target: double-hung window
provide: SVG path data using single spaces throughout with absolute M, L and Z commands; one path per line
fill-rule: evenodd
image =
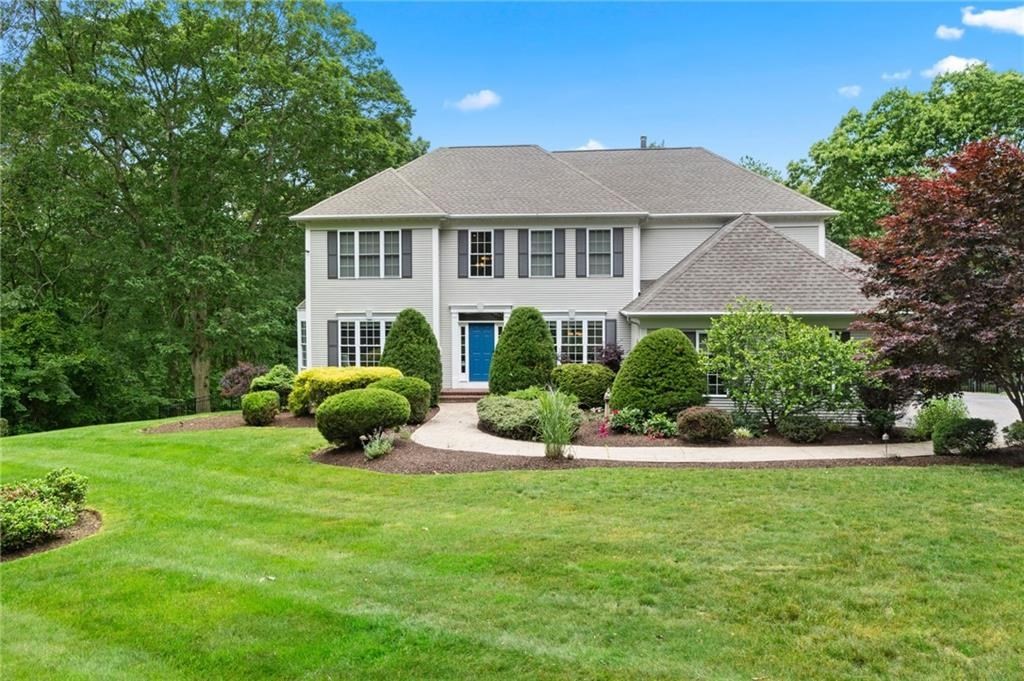
M 401 241 L 400 230 L 361 230 L 338 232 L 338 255 L 339 261 L 338 272 L 339 278 L 398 278 L 401 274 Z
M 530 277 L 554 277 L 554 230 L 530 230 L 529 238 Z
M 339 320 L 338 326 L 339 332 L 338 353 L 340 366 L 378 366 L 384 343 L 392 325 L 392 320 L 371 319 L 373 320 L 359 319 L 361 320 Z
M 588 277 L 601 276 L 612 276 L 612 229 L 590 229 L 587 233 L 587 253 Z
M 307 328 L 305 320 L 299 320 L 299 364 L 301 370 L 308 366 L 307 341 Z
M 711 396 L 727 396 L 727 392 L 724 383 L 718 375 L 714 373 L 707 373 L 707 382 L 706 395 Z M 686 331 L 685 334 L 698 352 L 706 352 L 707 331 Z
M 560 363 L 597 363 L 604 345 L 605 319 L 577 319 L 550 319 L 546 320 L 555 345 L 556 355 Z
M 488 278 L 493 276 L 493 231 L 470 231 L 469 236 L 470 240 L 469 259 L 469 276 L 476 278 Z

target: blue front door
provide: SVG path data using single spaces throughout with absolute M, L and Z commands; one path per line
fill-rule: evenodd
M 468 324 L 469 381 L 487 382 L 489 378 L 489 370 L 495 342 L 495 328 L 493 324 Z

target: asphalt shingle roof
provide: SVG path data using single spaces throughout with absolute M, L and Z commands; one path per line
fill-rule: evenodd
M 860 285 L 852 275 L 779 232 L 756 216 L 745 214 L 726 225 L 647 288 L 622 310 L 626 314 L 639 312 L 675 314 L 722 313 L 728 304 L 742 296 L 770 303 L 777 310 L 789 310 L 800 313 L 853 312 L 867 308 L 869 301 L 860 293 Z
M 439 148 L 401 167 L 382 172 L 299 213 L 294 219 L 375 215 L 386 216 L 490 215 L 507 214 L 530 215 L 608 213 L 642 214 L 699 213 L 719 214 L 805 212 L 830 213 L 832 209 L 700 148 L 549 152 L 535 145 Z

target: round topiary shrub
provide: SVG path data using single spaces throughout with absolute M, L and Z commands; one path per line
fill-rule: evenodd
M 273 390 L 278 393 L 282 404 L 286 404 L 289 396 L 293 388 L 293 384 L 295 379 L 295 372 L 285 365 L 279 364 L 271 368 L 268 372 L 253 379 L 249 389 L 252 392 L 267 390 Z
M 994 441 L 996 433 L 996 425 L 994 421 L 988 419 L 974 418 L 957 418 L 953 417 L 936 423 L 932 434 L 934 454 L 948 454 L 971 455 L 983 453 Z
M 780 418 L 777 425 L 778 433 L 795 443 L 805 443 L 820 442 L 828 430 L 828 424 L 820 418 L 812 414 L 791 414 Z
M 611 386 L 615 377 L 614 372 L 606 366 L 599 364 L 563 364 L 554 369 L 551 376 L 553 383 L 560 391 L 576 396 L 581 407 L 586 408 L 603 407 L 605 393 Z
M 405 397 L 410 402 L 410 414 L 408 422 L 414 424 L 422 423 L 430 407 L 431 401 L 431 387 L 424 379 L 408 376 L 384 379 L 371 383 L 368 388 L 374 389 L 389 390 Z
M 533 386 L 546 386 L 556 365 L 555 345 L 547 324 L 538 309 L 531 307 L 514 308 L 503 328 L 492 357 L 489 376 L 489 391 L 496 396 Z
M 625 358 L 613 384 L 610 402 L 613 409 L 636 408 L 646 412 L 676 414 L 686 408 L 703 404 L 707 378 L 705 373 L 701 370 L 697 353 L 688 338 L 679 329 L 660 329 L 645 336 Z
M 325 439 L 339 446 L 355 444 L 361 436 L 368 436 L 378 429 L 395 428 L 408 422 L 410 415 L 410 403 L 404 396 L 392 391 L 369 388 L 360 388 L 333 395 L 319 404 L 316 413 L 316 423 L 318 429 Z
M 435 336 L 425 317 L 416 309 L 408 308 L 398 314 L 387 336 L 380 361 L 381 365 L 398 369 L 406 376 L 416 377 L 425 380 L 431 388 L 430 407 L 438 404 L 442 380 L 442 368 L 439 347 Z
M 252 426 L 264 426 L 272 424 L 280 408 L 280 398 L 277 392 L 272 390 L 265 390 L 249 393 L 243 396 L 241 400 L 242 413 L 245 423 Z
M 731 437 L 734 426 L 732 418 L 729 413 L 719 409 L 708 407 L 691 407 L 679 413 L 677 419 L 678 434 L 683 439 L 693 442 L 721 442 L 728 441 Z

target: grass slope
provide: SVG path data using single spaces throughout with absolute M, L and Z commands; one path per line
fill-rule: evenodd
M 1024 600 L 1024 471 L 989 467 L 697 470 L 594 469 L 554 472 L 510 472 L 452 476 L 391 476 L 309 463 L 308 453 L 323 444 L 316 432 L 296 429 L 249 429 L 158 435 L 139 434 L 137 425 L 114 425 L 3 439 L 3 480 L 34 476 L 64 464 L 90 477 L 89 504 L 105 514 L 102 532 L 68 547 L 2 565 L 2 674 L 5 679 L 360 678 L 628 678 L 703 679 L 1011 678 L 1020 674 L 1024 652 L 1019 606 Z

